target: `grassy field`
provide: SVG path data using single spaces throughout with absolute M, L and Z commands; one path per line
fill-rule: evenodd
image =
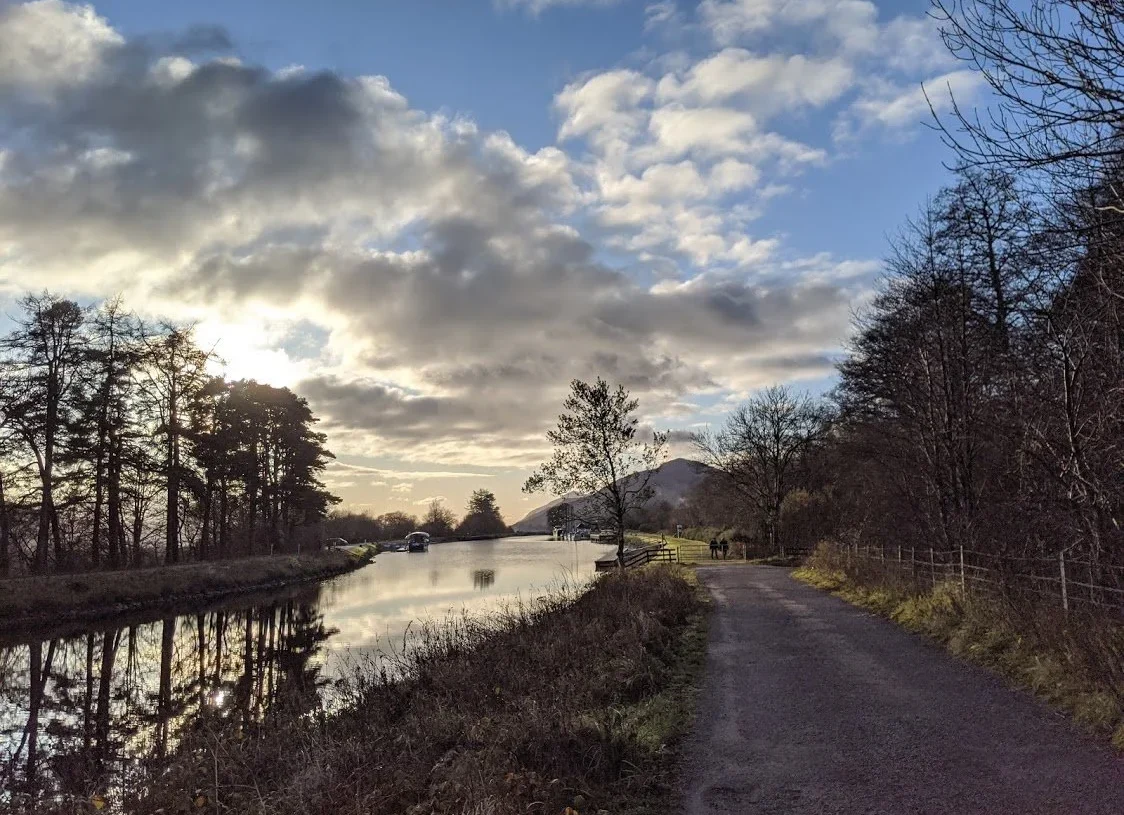
M 184 564 L 143 569 L 24 577 L 0 581 L 0 631 L 21 630 L 60 620 L 92 620 L 133 611 L 181 604 L 186 601 L 212 599 L 234 594 L 317 579 L 351 570 L 369 561 L 374 548 L 353 547 L 348 549 L 330 549 L 309 554 L 268 556 Z
M 184 742 L 144 795 L 119 803 L 129 812 L 339 813 L 458 813 L 497 815 L 613 812 L 618 815 L 675 811 L 674 745 L 688 725 L 705 656 L 706 602 L 688 570 L 666 565 L 604 575 L 584 595 L 572 590 L 510 608 L 496 619 L 455 621 L 427 630 L 397 659 L 391 671 L 360 668 L 341 690 L 343 705 L 332 714 L 286 714 L 281 707 L 251 732 L 218 716 Z
M 1014 685 L 1025 688 L 1072 715 L 1078 722 L 1110 740 L 1119 749 L 1124 750 L 1124 630 L 1117 620 L 1073 612 L 1066 616 L 1052 606 L 1021 605 L 982 596 L 962 595 L 957 581 L 940 582 L 934 587 L 918 587 L 884 579 L 873 571 L 870 575 L 848 574 L 840 560 L 822 548 L 801 568 L 792 573 L 794 577 L 897 622 L 908 629 L 932 638 L 956 655 L 999 673 Z

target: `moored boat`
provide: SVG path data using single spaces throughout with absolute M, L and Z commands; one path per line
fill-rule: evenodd
M 430 536 L 427 532 L 416 531 L 407 535 L 405 539 L 408 552 L 427 552 L 430 541 Z

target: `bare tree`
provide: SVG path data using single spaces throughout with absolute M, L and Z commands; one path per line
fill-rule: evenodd
M 457 522 L 455 514 L 445 505 L 441 499 L 434 499 L 429 505 L 426 514 L 421 522 L 420 528 L 434 537 L 448 537 L 452 534 Z
M 1089 187 L 1106 165 L 1116 161 L 1121 151 L 1121 123 L 1124 119 L 1124 5 L 1118 0 L 1090 3 L 1083 0 L 1032 0 L 1025 4 L 1002 0 L 934 0 L 933 16 L 938 20 L 949 51 L 985 78 L 995 102 L 985 116 L 956 106 L 949 120 L 937 120 L 945 139 L 965 165 L 1041 175 L 1051 195 L 1071 194 Z M 1124 213 L 1124 190 L 1113 186 L 1111 200 L 1102 204 Z
M 801 460 L 821 437 L 825 428 L 823 408 L 807 394 L 796 393 L 788 387 L 777 385 L 766 389 L 737 408 L 728 418 L 723 428 L 716 432 L 704 431 L 695 436 L 694 443 L 706 463 L 725 474 L 730 483 L 764 517 L 771 549 L 785 555 L 784 542 L 777 533 L 783 500 L 796 485 L 794 477 Z
M 590 497 L 581 506 L 592 512 L 595 520 L 612 523 L 617 539 L 619 560 L 623 558 L 624 532 L 633 513 L 647 502 L 653 493 L 649 485 L 652 474 L 665 456 L 667 433 L 654 432 L 649 442 L 641 439 L 636 413 L 640 403 L 622 386 L 612 387 L 599 376 L 593 385 L 574 379 L 556 427 L 546 435 L 554 448 L 553 455 L 524 482 L 523 491 L 529 493 L 547 490 L 559 496 L 575 491 Z

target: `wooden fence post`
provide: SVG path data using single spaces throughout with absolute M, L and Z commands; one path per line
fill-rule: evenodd
M 964 548 L 962 542 L 959 546 L 960 585 L 962 597 L 966 596 L 966 580 L 965 567 Z
M 1059 565 L 1061 588 L 1061 592 L 1062 606 L 1064 611 L 1068 612 L 1069 608 L 1067 589 L 1066 571 L 1065 567 L 1064 552 L 1059 550 L 1058 556 L 1059 560 Z

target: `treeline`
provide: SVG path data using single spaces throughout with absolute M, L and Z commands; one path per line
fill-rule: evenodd
M 1033 2 L 1024 12 L 1001 0 L 937 5 L 937 15 L 952 53 L 982 72 L 996 99 L 990 115 L 958 114 L 940 124 L 959 161 L 955 181 L 929 199 L 893 242 L 877 294 L 860 315 L 836 391 L 823 404 L 777 388 L 737 411 L 722 430 L 699 440 L 706 459 L 724 471 L 719 499 L 692 507 L 701 516 L 718 517 L 722 496 L 731 497 L 754 535 L 774 548 L 831 536 L 862 545 L 968 550 L 1014 563 L 1020 558 L 1069 556 L 1089 565 L 1091 584 L 1110 582 L 1109 567 L 1124 565 L 1121 524 L 1124 507 L 1124 247 L 1124 99 L 1119 92 L 1124 54 L 1124 10 L 1118 5 Z
M 497 505 L 495 495 L 487 489 L 478 489 L 473 492 L 468 501 L 465 514 L 461 520 L 439 500 L 433 500 L 422 518 L 400 511 L 394 511 L 375 516 L 365 513 L 350 511 L 332 511 L 322 524 L 324 537 L 342 538 L 351 542 L 400 540 L 413 531 L 424 531 L 435 537 L 498 535 L 511 531 Z
M 147 325 L 113 299 L 91 309 L 47 293 L 22 297 L 14 328 L 0 340 L 0 575 L 107 567 L 118 568 L 294 550 L 335 500 L 319 479 L 331 455 L 306 401 L 288 390 L 246 381 L 228 382 L 211 374 L 213 355 L 195 342 L 191 329 L 169 324 Z
M 837 537 L 861 545 L 978 552 L 1006 557 L 1056 557 L 1059 552 L 1094 564 L 1092 582 L 1101 581 L 1100 567 L 1124 564 L 1120 524 L 1124 505 L 1124 263 L 1124 219 L 1105 193 L 1117 183 L 1111 177 L 1085 191 L 1087 205 L 1068 197 L 1067 221 L 1057 219 L 1062 203 L 1022 190 L 1014 177 L 994 170 L 963 169 L 954 185 L 940 191 L 905 225 L 893 245 L 877 296 L 860 314 L 848 357 L 840 364 L 840 383 L 827 400 L 816 401 L 783 387 L 771 388 L 733 412 L 720 431 L 698 438 L 704 459 L 725 474 L 675 515 L 683 525 L 736 525 L 764 549 L 807 548 L 821 537 Z

